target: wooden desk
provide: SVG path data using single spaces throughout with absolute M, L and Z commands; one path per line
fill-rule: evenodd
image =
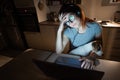
M 105 73 L 102 80 L 120 80 L 120 62 L 113 61 L 105 60 L 100 59 L 100 65 L 98 65 L 95 69 L 100 71 L 104 71 Z
M 32 59 L 36 59 L 34 58 L 41 60 L 46 61 L 46 60 L 50 62 L 54 62 L 55 60 L 59 55 L 57 55 L 57 54 L 46 51 L 36 50 L 32 50 L 34 51 L 27 52 L 20 55 L 7 64 L 1 68 L 0 69 L 0 80 L 55 80 L 53 79 L 52 79 L 44 75 L 41 71 L 32 61 Z M 105 72 L 105 75 L 104 75 L 102 80 L 120 80 L 120 62 L 111 61 L 105 60 L 101 60 L 100 58 L 100 65 L 95 68 L 96 70 L 100 70 Z M 77 56 L 73 56 L 65 54 L 62 54 L 63 56 L 67 56 L 71 57 L 80 58 Z

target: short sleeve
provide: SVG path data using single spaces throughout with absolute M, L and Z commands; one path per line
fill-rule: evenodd
M 102 27 L 97 23 L 96 22 L 94 30 L 95 32 L 95 37 L 97 37 L 101 35 L 102 31 Z
M 66 28 L 63 33 L 63 34 L 69 38 L 70 34 L 68 29 Z
M 63 34 L 69 38 L 69 39 L 73 36 L 73 32 L 70 28 L 66 28 L 63 33 Z

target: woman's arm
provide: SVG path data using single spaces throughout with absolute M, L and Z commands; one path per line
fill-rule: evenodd
M 101 43 L 102 46 L 102 29 L 101 25 L 98 24 L 94 31 L 95 31 L 96 35 L 95 33 L 95 41 L 97 41 Z
M 62 53 L 69 40 L 68 39 L 63 33 L 64 29 L 64 24 L 66 20 L 66 16 L 65 16 L 62 14 L 59 16 L 60 24 L 59 28 L 57 32 L 56 45 L 56 53 L 60 54 L 61 53 Z
M 69 41 L 67 37 L 64 35 L 62 35 L 62 33 L 58 31 L 57 35 L 56 44 L 56 53 L 61 54 L 63 51 L 65 47 Z
M 92 49 L 92 42 L 88 43 L 82 46 L 80 46 L 70 51 L 70 54 L 73 54 L 81 56 L 88 56 L 90 51 L 92 51 L 93 47 Z

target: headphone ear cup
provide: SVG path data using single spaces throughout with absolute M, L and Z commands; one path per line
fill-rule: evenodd
M 80 16 L 80 12 L 78 10 L 77 15 Z

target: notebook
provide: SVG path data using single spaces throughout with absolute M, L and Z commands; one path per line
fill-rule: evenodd
M 74 66 L 65 65 L 54 63 L 44 61 L 36 60 L 34 59 L 33 61 L 44 74 L 45 72 L 45 75 L 56 79 L 59 80 L 101 80 L 104 74 L 104 72 L 100 71 L 92 70 L 84 69 Z

